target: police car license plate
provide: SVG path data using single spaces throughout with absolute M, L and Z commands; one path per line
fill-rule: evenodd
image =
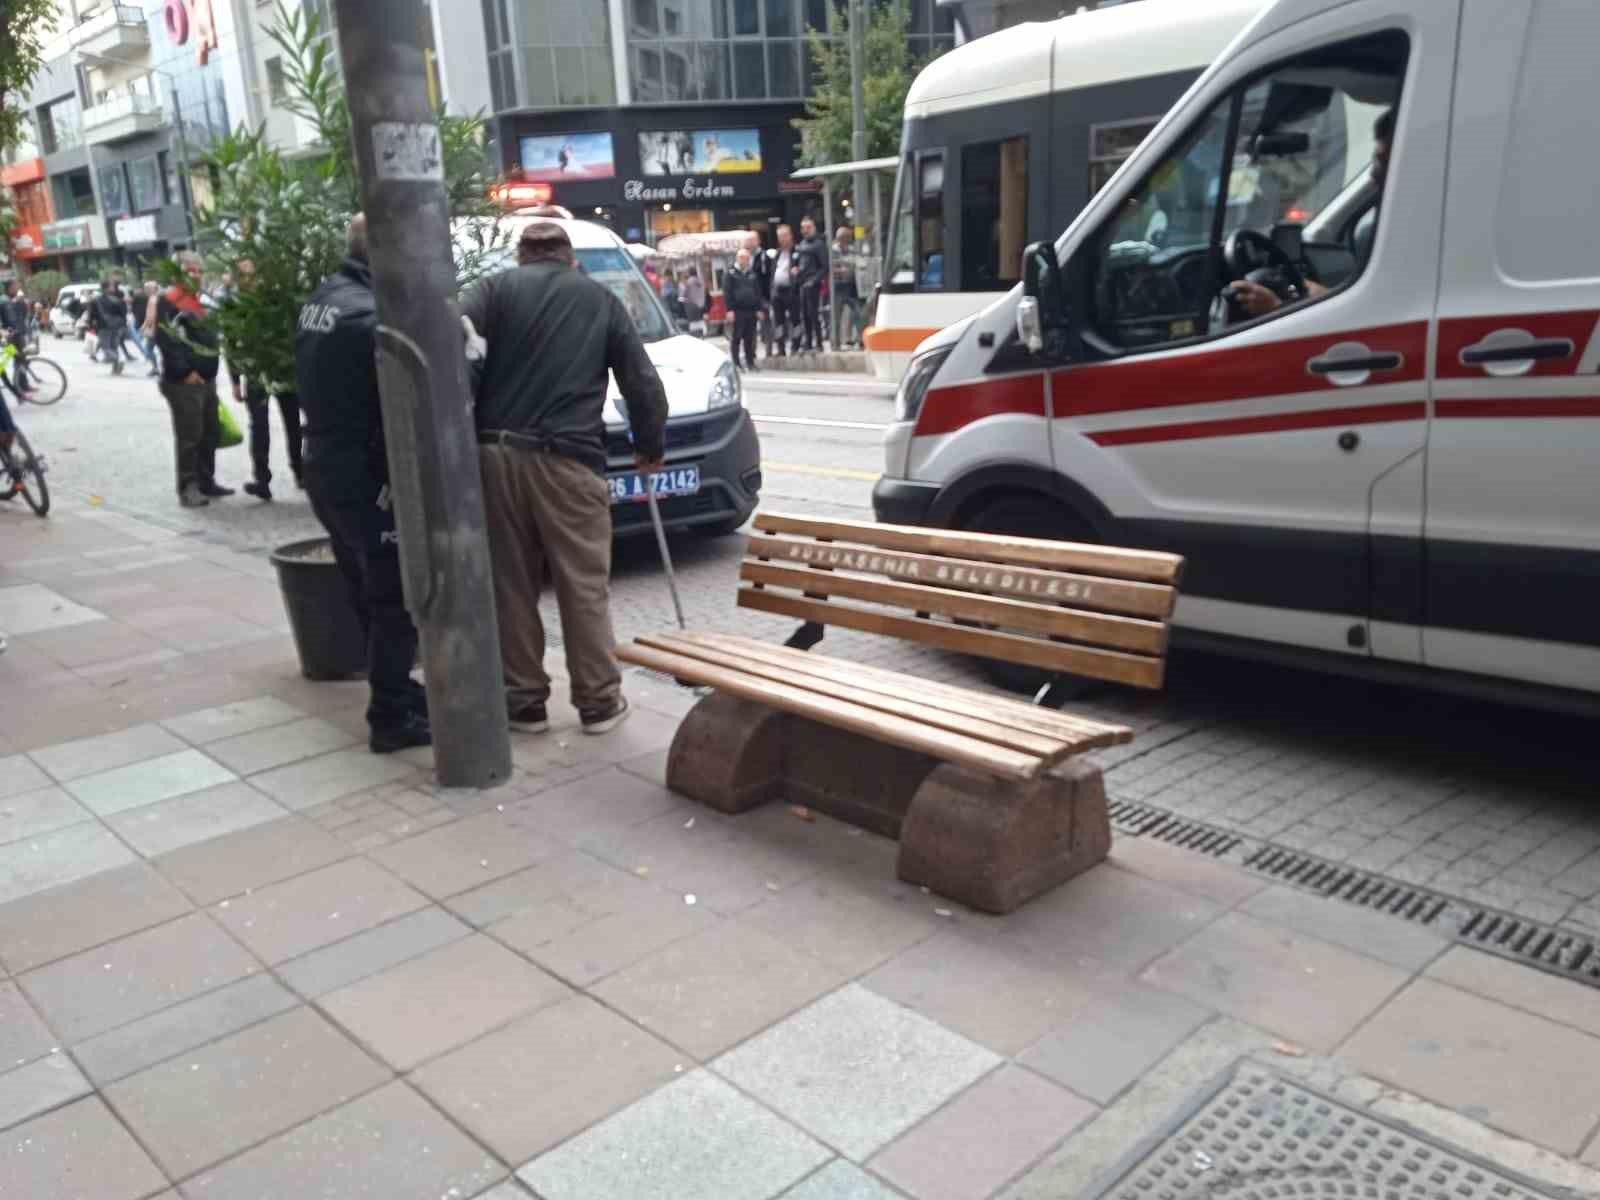
M 657 497 L 692 495 L 698 493 L 701 485 L 699 465 L 669 468 L 649 476 L 650 484 Z M 607 477 L 613 504 L 647 501 L 646 476 L 631 472 Z

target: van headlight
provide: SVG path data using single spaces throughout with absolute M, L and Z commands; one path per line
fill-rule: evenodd
M 709 411 L 731 406 L 738 406 L 742 401 L 741 382 L 734 364 L 730 361 L 726 363 L 718 370 L 710 389 L 707 407 Z
M 900 384 L 895 397 L 895 420 L 901 422 L 915 421 L 919 413 L 932 380 L 953 349 L 953 345 L 929 351 L 913 358 Z

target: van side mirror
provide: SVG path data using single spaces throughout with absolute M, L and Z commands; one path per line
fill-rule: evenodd
M 1023 294 L 1016 312 L 1017 336 L 1030 353 L 1039 354 L 1049 345 L 1053 353 L 1064 344 L 1068 323 L 1063 284 L 1054 246 L 1051 242 L 1041 241 L 1028 245 L 1023 254 Z

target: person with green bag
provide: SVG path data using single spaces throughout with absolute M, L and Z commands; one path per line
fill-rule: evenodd
M 200 298 L 204 269 L 200 255 L 186 251 L 177 257 L 183 277 L 159 296 L 157 303 L 156 336 L 163 366 L 159 387 L 170 408 L 174 433 L 176 477 L 180 505 L 187 508 L 204 507 L 213 499 L 234 494 L 232 489 L 217 484 L 215 477 L 215 452 L 220 443 L 221 406 L 215 385 L 220 362 L 217 331 Z

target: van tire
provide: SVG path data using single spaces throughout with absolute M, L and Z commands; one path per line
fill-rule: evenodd
M 970 506 L 956 524 L 961 531 L 1044 538 L 1063 541 L 1094 542 L 1096 538 L 1090 526 L 1062 504 L 1034 494 L 1012 493 L 984 500 Z M 1052 672 L 1002 660 L 979 659 L 986 673 L 994 683 L 1007 690 L 1033 696 L 1048 682 L 1059 680 L 1053 694 L 1057 698 L 1073 699 L 1092 689 L 1097 681 L 1068 676 L 1059 676 Z

